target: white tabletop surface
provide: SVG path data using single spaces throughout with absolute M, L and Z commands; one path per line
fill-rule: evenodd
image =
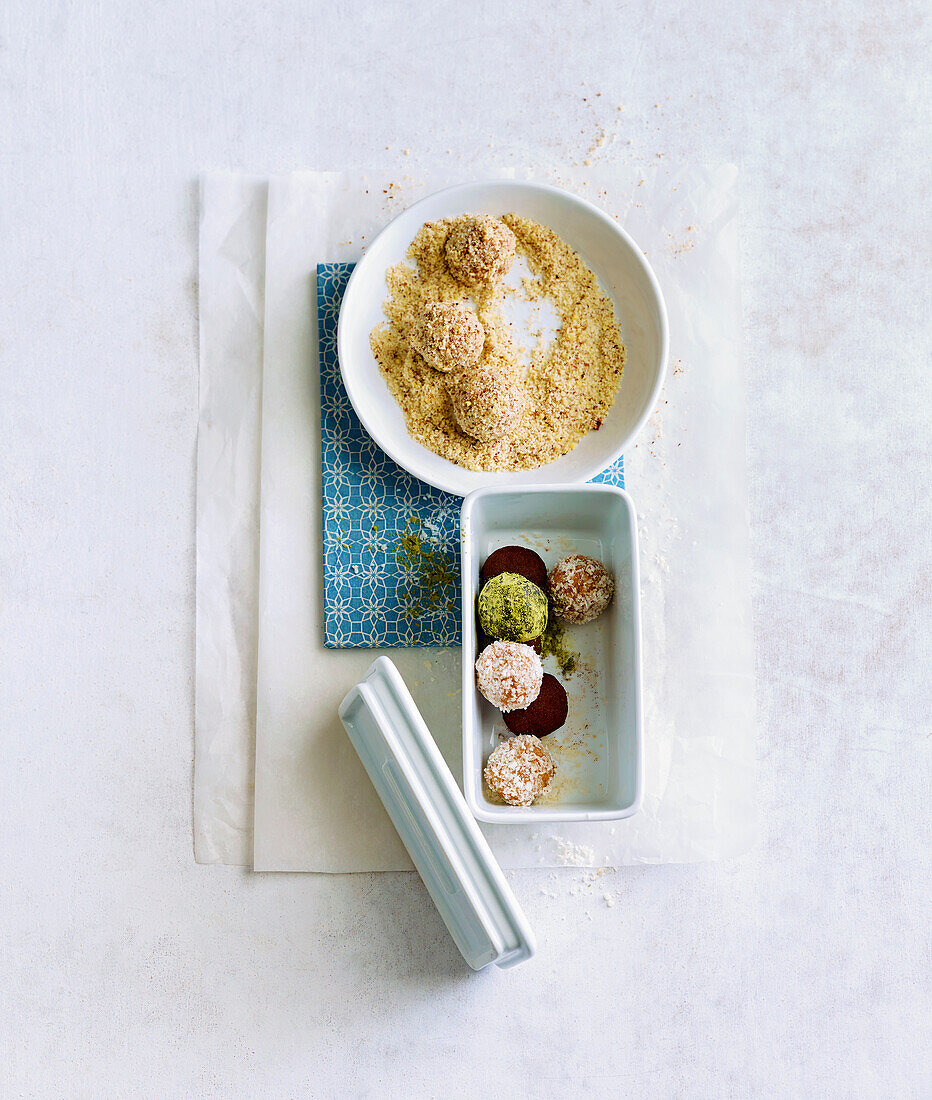
M 930 688 L 929 332 L 929 22 L 922 3 L 516 4 L 273 3 L 47 4 L 10 0 L 0 12 L 0 807 L 0 1089 L 3 1096 L 921 1096 L 930 1081 L 928 859 Z M 520 872 L 509 877 L 539 937 L 539 956 L 513 972 L 467 972 L 416 876 L 265 876 L 193 863 L 191 837 L 194 617 L 194 458 L 197 403 L 195 176 L 205 168 L 377 167 L 406 172 L 492 150 L 506 163 L 583 161 L 604 127 L 620 133 L 608 156 L 737 163 L 742 171 L 745 308 L 750 394 L 749 454 L 764 843 L 734 864 L 581 872 Z

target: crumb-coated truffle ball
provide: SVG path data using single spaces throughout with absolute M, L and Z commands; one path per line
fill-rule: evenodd
M 454 414 L 457 424 L 465 434 L 480 442 L 490 442 L 513 433 L 521 422 L 526 406 L 525 388 L 515 373 L 498 371 L 482 363 L 459 375 L 449 389 Z
M 566 691 L 557 678 L 549 673 L 544 673 L 538 694 L 533 701 L 524 708 L 513 710 L 505 715 L 504 720 L 509 730 L 516 734 L 532 734 L 538 737 L 545 737 L 565 725 L 568 713 L 568 700 Z
M 541 557 L 527 546 L 511 545 L 498 548 L 487 558 L 481 568 L 480 577 L 483 583 L 504 572 L 514 573 L 525 577 L 546 592 L 548 582 L 546 565 Z
M 506 803 L 517 806 L 530 805 L 547 789 L 556 770 L 552 755 L 537 737 L 529 735 L 512 737 L 498 746 L 490 756 L 484 771 L 486 781 L 490 789 L 498 794 Z
M 476 662 L 477 685 L 484 698 L 505 713 L 530 706 L 537 697 L 542 684 L 543 672 L 540 658 L 529 645 L 504 641 L 495 641 L 483 650 Z
M 540 636 L 546 628 L 548 619 L 548 606 L 547 597 L 541 589 L 523 577 L 516 574 L 503 573 L 492 579 L 481 589 L 478 600 L 478 616 L 482 631 L 492 639 L 519 642 L 528 642 Z
M 604 612 L 612 601 L 615 585 L 613 574 L 599 561 L 585 555 L 572 555 L 562 559 L 549 573 L 549 589 L 555 615 L 571 623 L 583 624 L 595 619 Z
M 482 355 L 485 338 L 485 330 L 475 312 L 462 302 L 433 302 L 427 304 L 420 310 L 410 335 L 410 343 L 431 367 L 445 373 L 467 370 L 477 365 Z
M 488 287 L 500 281 L 509 270 L 514 260 L 516 251 L 516 238 L 510 228 L 497 218 L 487 215 L 461 217 L 453 226 L 445 242 L 445 254 L 449 270 L 458 281 L 471 286 Z

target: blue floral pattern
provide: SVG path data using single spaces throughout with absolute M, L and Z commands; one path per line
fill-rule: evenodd
M 363 648 L 459 645 L 460 641 L 459 574 L 459 516 L 461 499 L 425 484 L 402 469 L 375 445 L 357 419 L 341 380 L 337 351 L 337 325 L 342 298 L 354 264 L 336 263 L 317 266 L 317 302 L 320 364 L 324 607 L 326 646 L 336 648 L 359 647 Z M 426 601 L 419 563 L 400 551 L 402 535 L 415 536 L 429 555 L 442 582 Z M 623 459 L 594 480 L 624 486 Z

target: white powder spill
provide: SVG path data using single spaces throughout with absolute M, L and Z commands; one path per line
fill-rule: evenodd
M 551 838 L 555 848 L 557 860 L 564 866 L 577 866 L 584 867 L 591 866 L 595 859 L 595 852 L 590 846 L 576 844 L 562 837 L 555 836 Z

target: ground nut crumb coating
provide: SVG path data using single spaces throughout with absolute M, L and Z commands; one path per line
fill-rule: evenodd
M 462 432 L 476 440 L 486 443 L 501 439 L 513 433 L 520 423 L 524 413 L 526 401 L 523 385 L 513 372 L 496 371 L 484 365 L 480 365 L 464 372 L 451 386 L 449 392 L 456 421 Z
M 401 408 L 411 437 L 429 450 L 463 468 L 476 471 L 525 470 L 543 466 L 570 452 L 585 434 L 599 427 L 614 401 L 626 354 L 611 300 L 601 290 L 594 275 L 573 250 L 547 227 L 508 213 L 501 218 L 515 234 L 518 251 L 535 275 L 517 294 L 526 300 L 547 297 L 561 316 L 561 324 L 550 346 L 539 346 L 523 361 L 504 316 L 505 284 L 468 288 L 475 310 L 487 336 L 479 366 L 498 374 L 517 373 L 524 390 L 524 412 L 509 434 L 483 442 L 467 434 L 458 425 L 447 383 L 452 379 L 429 366 L 411 345 L 411 333 L 424 306 L 433 302 L 463 302 L 464 285 L 452 275 L 446 259 L 446 241 L 461 218 L 424 223 L 410 246 L 408 263 L 396 263 L 386 274 L 389 295 L 384 304 L 386 321 L 372 329 L 369 343 L 390 391 Z
M 479 215 L 458 219 L 451 230 L 445 244 L 445 256 L 450 271 L 457 280 L 469 286 L 489 287 L 500 281 L 508 271 L 514 261 L 516 252 L 516 242 L 514 234 L 501 220 L 488 215 Z
M 570 623 L 583 624 L 592 621 L 604 612 L 612 601 L 615 586 L 613 574 L 599 561 L 585 555 L 572 555 L 562 559 L 549 573 L 549 591 L 555 614 Z
M 543 679 L 543 670 L 540 658 L 530 646 L 518 643 L 495 641 L 483 650 L 476 662 L 477 685 L 483 697 L 503 712 L 525 709 L 538 697 Z
M 411 344 L 429 366 L 444 373 L 464 371 L 476 366 L 481 358 L 485 341 L 485 331 L 475 312 L 462 302 L 431 302 L 423 307 L 411 331 Z
M 510 805 L 525 806 L 532 804 L 549 786 L 555 771 L 555 765 L 551 754 L 539 739 L 532 735 L 519 735 L 500 744 L 490 756 L 484 771 L 484 775 L 489 788 Z

